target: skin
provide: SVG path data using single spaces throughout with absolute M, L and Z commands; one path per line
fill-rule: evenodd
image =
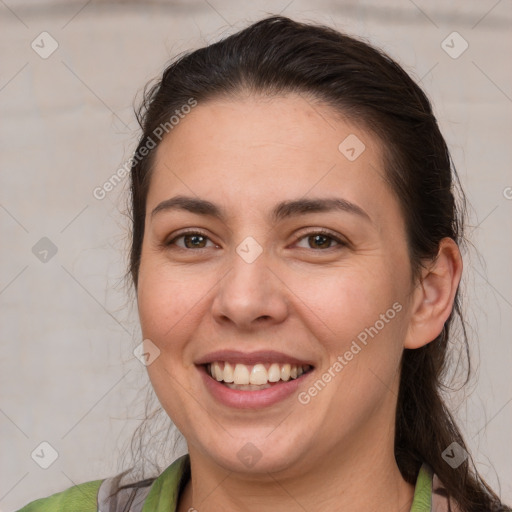
M 149 377 L 163 407 L 187 440 L 193 476 L 180 497 L 178 511 L 242 511 L 409 510 L 415 488 L 403 480 L 393 455 L 394 421 L 398 389 L 400 361 L 404 348 L 418 348 L 436 338 L 451 311 L 462 268 L 461 256 L 454 241 L 443 239 L 437 261 L 423 271 L 421 282 L 412 282 L 403 218 L 396 196 L 383 179 L 384 167 L 380 141 L 368 131 L 336 116 L 331 109 L 294 94 L 269 99 L 250 95 L 230 100 L 216 100 L 196 106 L 159 145 L 149 190 L 138 287 L 138 304 L 143 336 L 156 344 L 161 354 L 148 368 Z M 294 395 L 272 406 L 257 410 L 234 410 L 215 401 L 205 387 L 193 361 L 218 348 L 250 351 L 272 349 L 314 362 L 315 369 L 298 389 L 305 392 L 343 354 L 361 331 L 372 325 L 397 301 L 403 309 L 305 406 Z M 341 211 L 311 213 L 272 223 L 267 216 L 277 202 L 302 198 L 338 197 L 356 203 L 371 219 Z M 166 211 L 150 216 L 157 204 L 176 195 L 194 196 L 214 202 L 227 211 L 227 222 L 185 211 Z M 349 134 L 355 134 L 367 147 L 355 161 L 349 161 L 337 148 Z M 264 249 L 261 255 L 250 265 L 236 253 L 236 247 L 249 235 Z M 255 466 L 247 467 L 236 454 L 249 441 L 263 454 Z M 186 230 L 200 229 L 208 238 L 197 241 L 179 238 L 171 245 L 164 245 Z M 313 236 L 322 227 L 346 243 L 342 245 L 329 238 L 315 242 Z

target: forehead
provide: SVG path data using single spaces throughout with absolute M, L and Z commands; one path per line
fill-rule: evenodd
M 299 95 L 292 94 L 273 98 L 252 96 L 233 100 L 213 100 L 196 106 L 164 137 L 157 150 L 148 199 L 148 209 L 175 194 L 195 195 L 222 202 L 235 201 L 235 205 L 250 206 L 256 204 L 270 208 L 278 201 L 310 195 L 317 197 L 326 195 L 341 194 L 344 199 L 359 204 L 375 218 L 383 216 L 378 205 L 397 211 L 397 202 L 384 179 L 383 155 L 380 141 L 369 131 L 344 119 L 330 108 Z

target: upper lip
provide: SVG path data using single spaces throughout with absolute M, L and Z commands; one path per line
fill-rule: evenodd
M 280 352 L 270 350 L 250 352 L 245 352 L 230 350 L 219 350 L 207 354 L 199 358 L 195 363 L 197 365 L 202 365 L 215 362 L 216 361 L 224 361 L 249 365 L 254 365 L 258 363 L 277 363 L 284 364 L 289 363 L 295 365 L 314 365 L 311 361 L 299 359 Z

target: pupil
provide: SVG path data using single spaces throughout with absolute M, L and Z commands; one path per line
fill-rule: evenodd
M 197 239 L 201 239 L 205 238 L 201 235 L 191 235 L 187 238 L 192 241 L 192 245 L 196 247 L 199 245 L 196 242 L 199 240 Z
M 315 240 L 315 244 L 319 242 L 320 239 L 320 243 L 318 245 L 322 246 L 326 244 L 328 245 L 328 237 L 327 237 L 323 235 L 317 235 L 313 236 L 314 240 Z M 321 242 L 322 238 L 325 242 L 322 244 Z

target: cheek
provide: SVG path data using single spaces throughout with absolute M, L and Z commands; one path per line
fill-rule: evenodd
M 158 347 L 160 354 L 153 363 L 147 366 L 147 371 L 155 392 L 167 413 L 181 426 L 180 415 L 192 406 L 187 400 L 189 393 L 181 394 L 180 390 L 188 387 L 188 379 L 189 363 L 184 364 L 187 359 L 187 343 L 197 328 L 200 315 L 201 299 L 209 288 L 201 289 L 199 277 L 185 279 L 181 277 L 179 271 L 157 261 L 152 262 L 148 259 L 141 265 L 137 295 L 139 316 L 143 339 L 148 339 Z
M 201 280 L 199 276 L 191 278 L 179 278 L 179 271 L 171 271 L 163 265 L 153 265 L 149 263 L 141 266 L 137 296 L 139 315 L 143 336 L 150 339 L 162 350 L 169 348 L 171 340 L 179 339 L 178 333 L 183 334 L 192 322 L 194 312 L 201 307 L 201 299 L 208 288 L 201 284 Z
M 390 327 L 401 317 L 397 310 L 400 306 L 393 307 L 394 303 L 400 302 L 401 295 L 398 282 L 382 268 L 382 263 L 374 260 L 363 266 L 331 269 L 329 273 L 318 274 L 306 280 L 296 276 L 294 290 L 296 295 L 302 299 L 304 315 L 310 318 L 317 326 L 314 330 L 326 341 L 332 349 L 342 348 L 347 343 L 376 324 L 379 331 L 391 331 Z
M 404 327 L 407 322 L 407 314 L 397 284 L 388 273 L 383 272 L 377 263 L 362 271 L 345 269 L 335 278 L 316 281 L 316 285 L 303 283 L 302 296 L 307 297 L 305 312 L 309 307 L 311 323 L 309 327 L 324 350 L 324 359 L 320 379 L 329 381 L 322 406 L 318 401 L 318 406 L 338 411 L 353 411 L 346 419 L 351 421 L 356 417 L 363 418 L 389 398 L 389 390 L 393 389 L 403 349 Z M 339 428 L 338 421 L 333 419 L 330 424 L 333 429 Z

